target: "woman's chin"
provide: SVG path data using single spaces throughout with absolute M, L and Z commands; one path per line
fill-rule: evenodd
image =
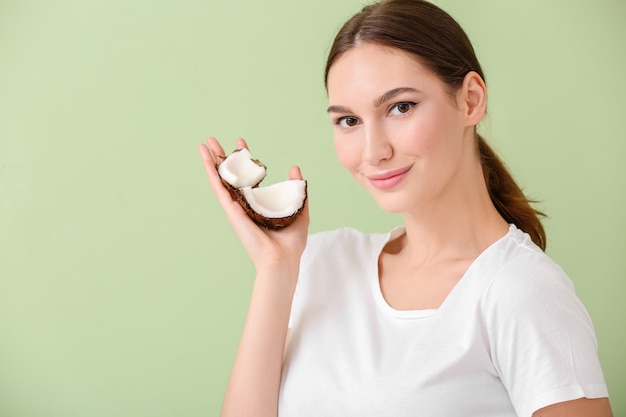
M 408 193 L 400 187 L 396 187 L 392 190 L 384 190 L 374 187 L 369 182 L 360 182 L 363 187 L 370 195 L 374 199 L 381 210 L 390 213 L 404 213 L 411 210 L 411 206 L 415 204 L 414 196 L 414 193 Z
M 379 198 L 375 197 L 376 202 L 381 210 L 386 212 L 395 214 L 402 213 L 409 211 L 409 205 L 407 201 L 403 201 L 400 199 L 395 199 L 388 196 L 382 198 L 378 197 Z

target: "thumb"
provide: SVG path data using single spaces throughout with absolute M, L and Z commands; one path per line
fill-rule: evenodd
M 299 167 L 297 166 L 293 166 L 290 168 L 289 175 L 289 179 L 292 180 L 301 180 L 303 179 L 301 171 Z

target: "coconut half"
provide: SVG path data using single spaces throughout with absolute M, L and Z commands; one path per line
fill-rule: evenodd
M 307 184 L 305 180 L 289 180 L 262 187 L 258 187 L 266 174 L 266 167 L 258 161 L 251 158 L 250 152 L 245 148 L 234 152 L 219 163 L 217 169 L 222 181 L 229 190 L 233 198 L 239 203 L 254 222 L 266 228 L 276 230 L 284 228 L 294 222 L 303 210 L 307 197 Z
M 306 180 L 289 180 L 262 187 L 245 187 L 240 190 L 243 198 L 240 202 L 245 202 L 247 206 L 244 208 L 249 216 L 258 224 L 271 229 L 280 229 L 287 226 L 295 221 L 298 216 L 302 211 L 307 197 Z
M 263 180 L 266 175 L 266 167 L 257 160 L 253 160 L 248 149 L 243 148 L 235 151 L 221 162 L 218 166 L 218 172 L 221 178 L 234 188 L 240 188 L 248 186 L 257 186 Z

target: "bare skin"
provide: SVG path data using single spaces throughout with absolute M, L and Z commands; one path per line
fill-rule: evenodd
M 533 417 L 612 417 L 613 415 L 611 408 L 610 403 L 608 398 L 591 399 L 585 398 L 581 398 L 575 400 L 562 402 L 548 406 L 544 408 L 540 409 L 533 413 Z

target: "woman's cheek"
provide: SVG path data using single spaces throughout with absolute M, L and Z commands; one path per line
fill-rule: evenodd
M 354 174 L 360 164 L 360 154 L 358 145 L 358 141 L 352 141 L 347 138 L 335 138 L 334 144 L 338 160 L 348 171 Z
M 396 152 L 405 154 L 420 155 L 425 153 L 437 143 L 436 135 L 428 121 L 424 121 L 419 119 L 409 120 L 396 124 L 395 129 L 393 133 L 393 137 L 399 139 L 395 143 Z

